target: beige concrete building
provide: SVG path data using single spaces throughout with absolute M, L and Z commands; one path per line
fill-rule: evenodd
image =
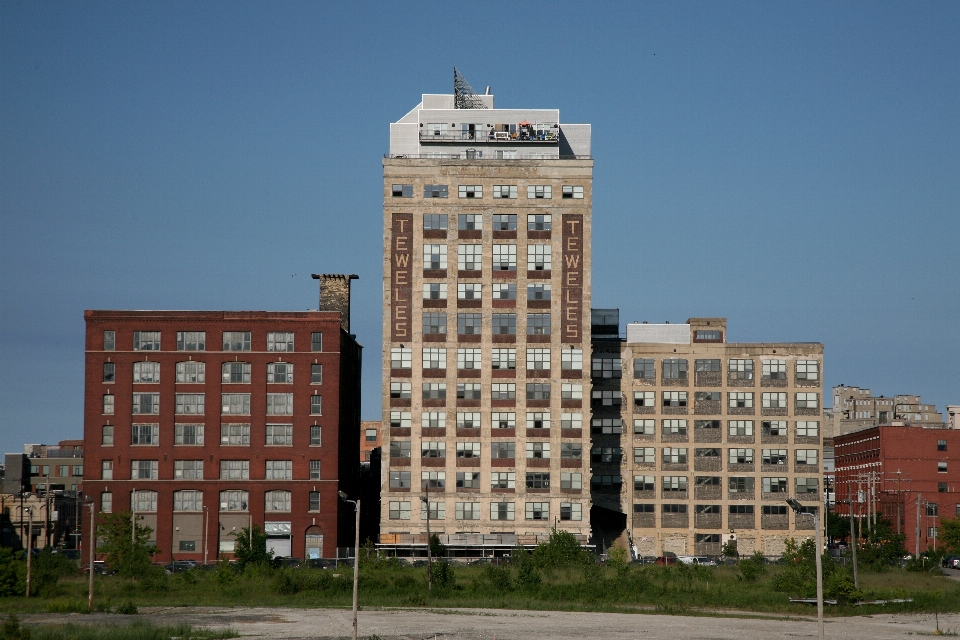
M 722 543 L 735 538 L 740 553 L 781 554 L 785 539 L 813 534 L 812 517 L 793 515 L 784 500 L 795 497 L 809 512 L 820 510 L 822 499 L 822 461 L 821 428 L 823 345 L 818 343 L 728 343 L 725 318 L 692 318 L 685 324 L 627 324 L 625 341 L 595 339 L 592 366 L 593 497 L 596 507 L 625 514 L 626 533 L 637 555 L 686 554 L 719 555 Z
M 919 395 L 873 396 L 870 389 L 841 385 L 833 387 L 832 421 L 825 426 L 825 437 L 831 438 L 855 431 L 881 425 L 907 424 L 930 428 L 941 428 L 945 426 L 942 414 L 936 411 L 935 405 L 923 404 Z
M 561 124 L 559 110 L 496 110 L 491 95 L 476 96 L 459 88 L 455 95 L 424 95 L 421 103 L 391 127 L 390 154 L 384 161 L 384 253 L 383 450 L 381 546 L 404 553 L 426 542 L 427 526 L 456 552 L 467 555 L 541 541 L 555 525 L 574 533 L 586 544 L 590 530 L 589 470 L 585 463 L 590 431 L 582 427 L 590 381 L 583 370 L 584 352 L 589 353 L 592 172 L 589 125 Z

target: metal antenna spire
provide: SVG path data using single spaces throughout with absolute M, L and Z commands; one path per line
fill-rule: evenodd
M 454 109 L 486 109 L 487 107 L 461 73 L 454 67 Z

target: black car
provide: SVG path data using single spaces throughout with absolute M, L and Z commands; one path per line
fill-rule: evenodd
M 189 570 L 197 566 L 197 562 L 192 560 L 176 560 L 164 567 L 168 574 L 177 573 Z

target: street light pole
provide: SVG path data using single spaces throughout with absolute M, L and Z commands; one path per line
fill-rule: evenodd
M 29 519 L 27 543 L 27 566 L 26 589 L 26 597 L 30 598 L 31 584 L 32 555 L 33 545 L 33 537 L 32 533 L 33 529 L 33 511 L 32 507 L 27 507 L 27 511 L 29 515 Z
M 95 540 L 94 503 L 92 500 L 88 503 L 90 508 L 90 528 L 89 543 L 90 547 L 89 551 L 88 602 L 88 612 L 93 613 L 94 585 L 94 572 L 95 550 L 96 544 Z
M 824 640 L 823 599 L 822 552 L 822 543 L 820 526 L 820 522 L 817 513 L 802 513 L 802 507 L 798 501 L 794 499 L 788 499 L 787 503 L 793 510 L 797 516 L 802 515 L 808 515 L 812 517 L 816 534 L 816 548 L 815 552 L 816 570 L 817 592 L 818 634 L 818 640 Z
M 207 565 L 208 543 L 207 536 L 208 538 L 209 524 L 209 510 L 208 505 L 203 505 L 204 515 L 204 520 L 203 543 L 203 563 L 205 567 Z
M 426 497 L 421 497 L 421 501 L 426 502 L 426 512 L 427 542 L 428 572 L 428 590 L 432 590 L 433 585 L 432 564 L 431 536 L 430 525 L 429 478 L 424 485 Z
M 353 592 L 352 610 L 353 618 L 353 640 L 357 640 L 358 636 L 358 621 L 357 617 L 358 605 L 358 582 L 359 572 L 360 512 L 360 501 L 359 497 L 356 501 L 348 500 L 346 493 L 339 491 L 338 494 L 341 500 L 345 502 L 353 503 L 355 507 L 355 548 L 354 569 Z

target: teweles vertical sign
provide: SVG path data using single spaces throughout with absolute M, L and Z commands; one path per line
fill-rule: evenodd
M 392 214 L 391 264 L 391 332 L 393 341 L 410 340 L 412 333 L 411 314 L 413 254 L 413 214 Z
M 582 340 L 583 312 L 583 214 L 567 214 L 562 216 L 563 223 L 562 238 L 563 271 L 562 290 L 562 340 L 576 342 Z

